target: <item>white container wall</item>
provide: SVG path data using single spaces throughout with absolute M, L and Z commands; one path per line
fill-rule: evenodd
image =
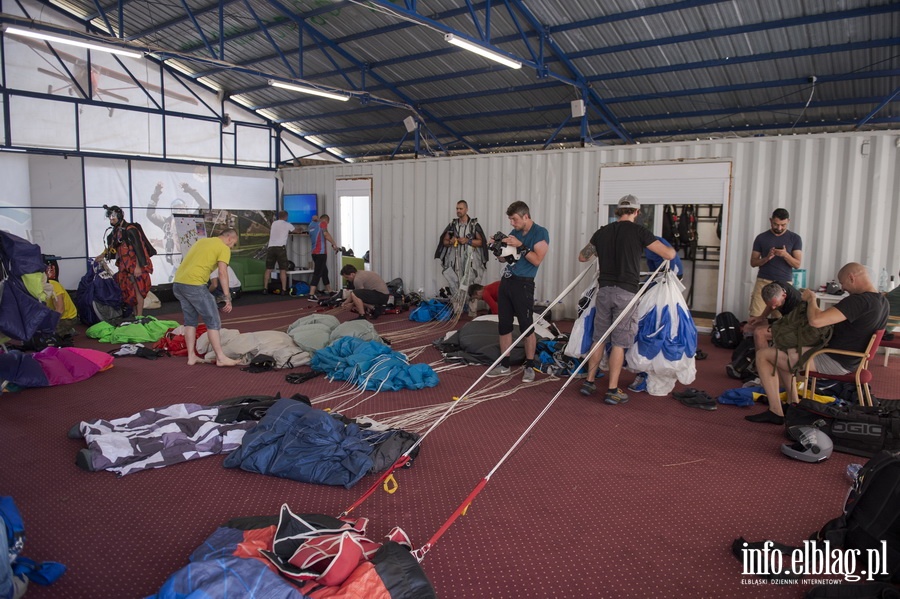
M 732 191 L 723 222 L 724 300 L 717 310 L 730 310 L 743 319 L 747 313 L 756 270 L 748 266 L 753 237 L 768 228 L 768 219 L 774 209 L 784 207 L 792 214 L 790 228 L 801 235 L 804 245 L 803 265 L 811 288 L 834 278 L 841 265 L 855 260 L 871 267 L 875 283 L 882 267 L 897 277 L 900 265 L 900 131 L 705 141 L 427 159 L 347 165 L 289 168 L 283 174 L 285 193 L 319 193 L 321 209 L 335 215 L 335 181 L 344 178 L 372 177 L 372 268 L 387 280 L 402 276 L 408 290 L 422 288 L 430 295 L 445 284 L 433 255 L 441 231 L 455 215 L 455 201 L 465 199 L 487 234 L 511 230 L 504 209 L 516 199 L 528 203 L 535 221 L 550 230 L 551 246 L 536 280 L 536 300 L 549 300 L 557 296 L 584 267 L 576 257 L 606 213 L 608 206 L 599 207 L 599 172 L 603 166 L 698 161 L 728 161 L 732 163 Z M 565 316 L 573 317 L 578 296 L 577 292 L 565 299 Z M 500 267 L 492 260 L 483 281 L 497 280 Z

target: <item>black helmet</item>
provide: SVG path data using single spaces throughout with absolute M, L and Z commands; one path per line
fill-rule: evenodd
M 795 442 L 791 444 L 782 444 L 781 449 L 782 453 L 789 457 L 802 461 L 812 463 L 820 462 L 830 457 L 833 451 L 833 442 L 824 432 L 812 426 L 799 425 L 788 427 L 787 433 Z
M 111 216 L 115 214 L 119 222 L 124 221 L 124 213 L 122 209 L 116 205 L 110 206 L 104 204 L 103 207 L 106 211 L 106 218 L 110 218 Z

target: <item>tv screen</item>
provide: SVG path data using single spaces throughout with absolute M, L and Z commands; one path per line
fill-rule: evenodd
M 317 198 L 317 194 L 285 194 L 283 197 L 283 209 L 288 212 L 288 222 L 296 225 L 300 224 L 303 225 L 308 224 L 312 221 L 312 217 L 318 213 Z

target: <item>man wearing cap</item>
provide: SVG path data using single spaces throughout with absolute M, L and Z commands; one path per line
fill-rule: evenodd
M 751 318 L 760 316 L 764 312 L 766 305 L 761 294 L 762 288 L 771 282 L 789 283 L 793 281 L 792 270 L 800 267 L 802 256 L 802 238 L 787 228 L 791 220 L 787 209 L 779 208 L 774 211 L 770 220 L 770 229 L 758 235 L 753 242 L 750 262 L 752 267 L 758 267 L 757 280 L 751 295 L 749 314 Z
M 615 213 L 618 220 L 597 230 L 579 254 L 579 262 L 591 261 L 596 255 L 599 261 L 599 287 L 595 296 L 596 308 L 593 336 L 594 344 L 605 333 L 633 299 L 639 288 L 640 280 L 640 260 L 645 248 L 667 260 L 672 260 L 676 255 L 675 250 L 659 241 L 649 229 L 635 222 L 640 210 L 640 203 L 634 195 L 627 195 L 619 200 Z M 615 405 L 627 402 L 629 397 L 618 387 L 618 381 L 624 362 L 625 351 L 633 344 L 637 330 L 637 311 L 634 306 L 611 333 L 608 339 L 612 346 L 609 358 L 609 387 L 603 400 L 606 404 Z M 587 378 L 580 390 L 581 395 L 591 396 L 596 390 L 595 379 L 603 350 L 593 352 L 589 361 Z

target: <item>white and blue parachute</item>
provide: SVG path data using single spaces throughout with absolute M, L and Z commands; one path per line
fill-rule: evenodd
M 653 285 L 645 292 L 638 305 L 638 331 L 633 345 L 626 351 L 626 359 L 629 370 L 648 373 L 648 394 L 659 396 L 667 395 L 674 387 L 676 381 L 686 384 L 692 383 L 696 377 L 695 355 L 697 348 L 697 330 L 683 296 L 684 287 L 671 270 L 658 275 L 653 281 Z

